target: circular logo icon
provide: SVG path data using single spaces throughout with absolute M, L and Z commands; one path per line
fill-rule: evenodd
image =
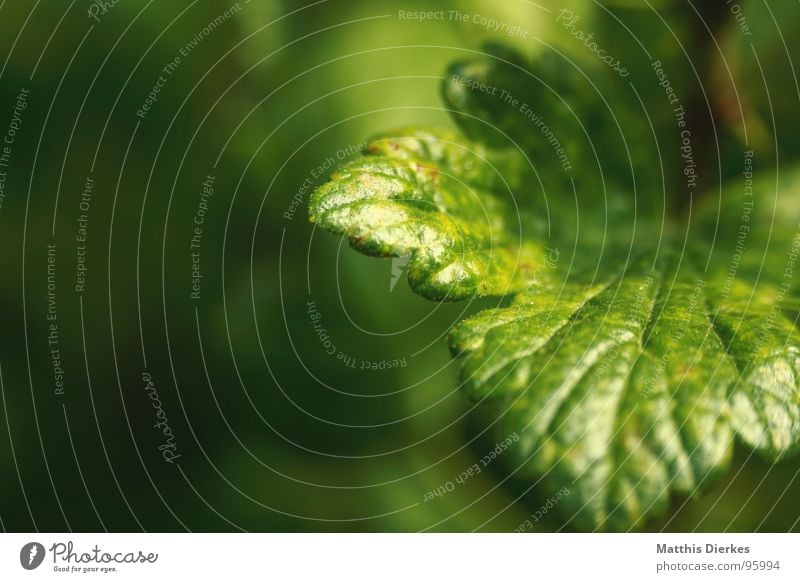
M 43 545 L 37 542 L 30 542 L 23 546 L 20 552 L 20 562 L 23 568 L 27 570 L 32 570 L 41 565 L 45 557 L 45 549 Z

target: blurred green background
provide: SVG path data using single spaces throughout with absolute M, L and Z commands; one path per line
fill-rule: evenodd
M 408 125 L 453 126 L 439 94 L 447 64 L 479 50 L 485 40 L 504 40 L 532 57 L 550 45 L 595 66 L 554 21 L 553 12 L 567 5 L 583 14 L 614 52 L 629 56 L 643 98 L 660 94 L 629 35 L 635 35 L 666 63 L 689 59 L 710 79 L 701 86 L 685 61 L 672 80 L 687 94 L 707 90 L 716 100 L 732 95 L 719 71 L 731 70 L 754 128 L 752 139 L 769 144 L 772 113 L 791 119 L 798 103 L 785 45 L 800 53 L 798 8 L 740 2 L 754 32 L 746 38 L 731 15 L 714 25 L 719 57 L 694 12 L 682 2 L 652 2 L 655 11 L 629 7 L 631 2 L 471 0 L 434 2 L 334 0 L 305 3 L 278 0 L 108 3 L 10 0 L 0 4 L 0 133 L 18 116 L 0 213 L 2 410 L 0 417 L 0 525 L 7 531 L 183 530 L 326 531 L 513 531 L 545 501 L 535 487 L 513 480 L 513 468 L 500 462 L 427 502 L 425 494 L 453 480 L 495 447 L 490 419 L 467 406 L 458 390 L 458 371 L 442 338 L 452 323 L 492 303 L 487 300 L 438 305 L 412 295 L 403 279 L 393 287 L 391 262 L 364 258 L 307 222 L 307 195 L 374 133 Z M 798 458 L 772 467 L 742 450 L 720 485 L 699 500 L 676 499 L 669 514 L 648 529 L 749 531 L 797 529 Z M 399 11 L 459 10 L 519 26 L 526 34 L 511 36 L 471 22 L 403 19 Z M 57 344 L 50 340 L 47 245 L 55 245 L 52 279 Z M 800 145 L 788 126 L 780 124 L 780 149 L 772 159 L 792 157 Z M 734 121 L 720 128 L 721 149 L 737 150 L 741 136 Z M 63 395 L 55 392 L 52 348 L 58 348 L 64 383 Z M 200 202 L 206 206 L 197 249 L 190 247 Z M 170 425 L 173 462 L 165 461 L 162 419 Z M 538 531 L 571 529 L 551 516 L 535 524 Z M 80 249 L 85 251 L 85 289 L 76 292 Z M 199 298 L 192 298 L 193 268 L 200 273 Z M 88 177 L 93 183 L 87 206 L 81 205 Z M 139 112 L 156 86 L 159 90 L 148 111 Z M 29 91 L 24 110 L 16 105 L 22 89 Z M 157 418 L 152 387 L 157 393 L 163 417 Z M 361 370 L 362 361 L 375 362 L 378 369 Z M 211 175 L 214 194 L 202 191 Z M 85 224 L 86 242 L 75 241 Z M 313 322 L 325 327 L 322 342 Z

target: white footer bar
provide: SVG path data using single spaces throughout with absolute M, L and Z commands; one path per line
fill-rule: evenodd
M 800 580 L 800 537 L 796 534 L 252 534 L 4 534 L 0 536 L 0 580 L 218 580 L 377 581 L 419 582 L 431 580 L 479 581 L 592 580 L 598 576 L 618 582 L 656 580 L 696 580 L 765 581 Z

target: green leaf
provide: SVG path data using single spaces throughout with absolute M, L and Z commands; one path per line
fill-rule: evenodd
M 739 181 L 696 206 L 684 222 L 665 218 L 662 197 L 629 190 L 625 176 L 633 158 L 626 149 L 597 150 L 597 167 L 622 180 L 610 187 L 581 165 L 580 177 L 567 174 L 553 157 L 552 143 L 498 104 L 453 84 L 451 75 L 445 82 L 445 96 L 467 138 L 445 131 L 409 130 L 377 138 L 368 145 L 363 158 L 343 167 L 310 201 L 311 219 L 329 231 L 347 236 L 354 248 L 374 256 L 411 255 L 409 282 L 418 293 L 435 300 L 491 295 L 511 297 L 509 306 L 486 310 L 460 323 L 450 332 L 450 346 L 461 363 L 466 396 L 497 411 L 501 435 L 519 434 L 513 450 L 515 474 L 551 493 L 566 486 L 571 492 L 554 508 L 572 528 L 619 530 L 640 527 L 667 508 L 671 494 L 694 496 L 709 488 L 729 466 L 735 438 L 774 462 L 796 452 L 800 444 L 800 345 L 797 324 L 800 293 L 793 281 L 800 249 L 800 173 L 759 179 L 746 188 Z M 570 133 L 572 113 L 521 80 L 520 70 L 534 70 L 514 56 L 495 48 L 486 61 L 456 64 L 459 77 L 510 88 L 525 99 L 542 101 L 564 131 L 567 155 L 580 160 L 582 133 Z M 583 112 L 602 142 L 616 139 L 617 126 L 605 124 L 587 105 Z M 575 81 L 565 75 L 558 95 L 570 95 Z
M 504 431 L 520 434 L 518 453 L 522 473 L 540 480 L 548 491 L 568 486 L 572 493 L 559 510 L 581 528 L 623 529 L 639 525 L 641 520 L 666 508 L 670 491 L 693 495 L 708 487 L 729 463 L 734 435 L 775 461 L 796 450 L 800 439 L 800 339 L 791 321 L 778 313 L 771 319 L 767 310 L 732 302 L 716 305 L 706 290 L 707 282 L 685 269 L 678 270 L 644 260 L 627 267 L 615 281 L 592 288 L 568 285 L 557 296 L 552 293 L 518 295 L 512 307 L 483 312 L 459 324 L 451 334 L 451 345 L 463 362 L 465 390 L 473 400 L 502 402 Z
M 519 290 L 519 282 L 527 279 L 540 266 L 543 247 L 521 232 L 524 224 L 527 231 L 542 231 L 545 218 L 528 214 L 515 207 L 511 193 L 521 187 L 525 156 L 513 151 L 496 152 L 464 140 L 452 133 L 408 130 L 390 138 L 377 138 L 369 144 L 366 157 L 349 164 L 336 173 L 331 181 L 316 192 L 310 203 L 311 219 L 332 232 L 346 234 L 354 248 L 369 255 L 382 256 L 411 255 L 408 271 L 410 283 L 415 290 L 428 298 L 456 300 L 475 295 L 501 295 Z
M 645 213 L 656 214 L 661 211 L 661 197 L 651 194 L 663 190 L 664 182 L 660 165 L 652 161 L 661 158 L 661 151 L 677 151 L 679 146 L 672 116 L 655 118 L 645 108 L 628 80 L 604 69 L 596 70 L 580 66 L 567 56 L 551 52 L 544 53 L 533 66 L 516 53 L 500 45 L 488 45 L 484 56 L 454 63 L 444 78 L 443 98 L 453 112 L 453 120 L 468 137 L 496 148 L 515 146 L 526 152 L 549 188 L 569 189 L 565 181 L 574 180 L 585 198 L 601 196 L 606 183 L 621 188 L 638 201 Z M 670 109 L 661 107 L 657 113 Z

